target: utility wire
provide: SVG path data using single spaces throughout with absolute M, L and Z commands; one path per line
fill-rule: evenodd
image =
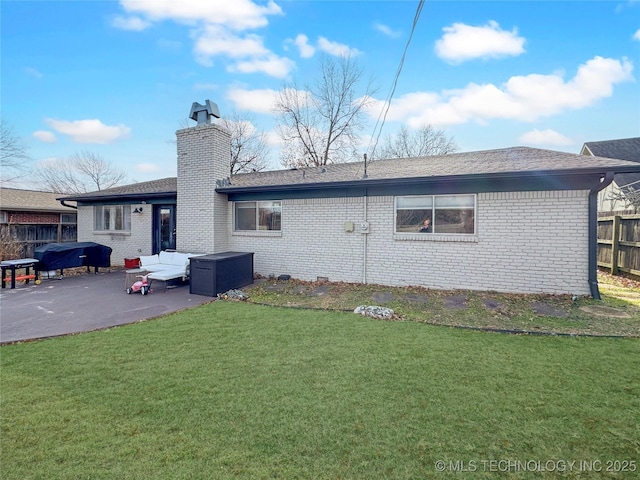
M 375 153 L 390 106 L 394 94 L 397 86 L 398 80 L 402 70 L 406 55 L 418 22 L 422 10 L 424 5 L 424 0 L 420 0 L 415 13 L 411 31 L 403 52 L 389 95 L 386 101 L 386 107 L 379 114 L 373 133 L 372 139 L 377 128 L 379 123 L 380 125 L 370 157 L 373 161 Z M 371 144 L 370 140 L 369 147 Z

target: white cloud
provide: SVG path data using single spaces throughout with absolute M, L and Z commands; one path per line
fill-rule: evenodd
M 486 25 L 477 27 L 455 22 L 452 26 L 443 28 L 444 34 L 442 38 L 437 41 L 435 47 L 436 54 L 443 60 L 453 63 L 458 63 L 477 58 L 495 58 L 507 56 L 517 56 L 524 52 L 525 39 L 519 36 L 516 27 L 510 32 L 501 29 L 497 22 L 491 21 Z
M 152 163 L 139 163 L 134 166 L 134 171 L 138 173 L 148 174 L 149 173 L 155 173 L 160 171 L 161 170 L 160 166 Z
M 632 38 L 635 40 L 636 40 L 640 41 L 640 29 L 638 29 L 635 33 Z
M 277 56 L 264 46 L 262 37 L 254 34 L 248 34 L 243 37 L 217 25 L 208 25 L 203 32 L 198 32 L 194 47 L 195 54 L 198 62 L 206 66 L 212 66 L 212 57 L 223 55 L 236 61 L 227 70 L 245 73 L 261 72 L 280 79 L 286 77 L 295 66 L 294 62 L 286 58 Z
M 224 55 L 233 58 L 253 57 L 264 56 L 270 52 L 264 47 L 262 38 L 260 36 L 251 34 L 241 37 L 218 25 L 208 25 L 203 31 L 198 33 L 195 41 L 194 48 L 197 57 L 204 61 L 209 61 L 210 57 L 220 55 Z
M 344 44 L 339 43 L 331 41 L 326 38 L 321 36 L 318 39 L 317 45 L 319 49 L 331 55 L 343 57 L 350 56 L 355 56 L 361 54 L 362 52 L 355 48 L 352 48 Z
M 312 57 L 315 53 L 315 48 L 308 43 L 308 38 L 305 34 L 300 34 L 292 41 L 298 47 L 301 58 L 308 58 Z
M 551 129 L 541 130 L 535 129 L 525 133 L 519 137 L 519 141 L 529 145 L 537 145 L 562 146 L 566 146 L 574 144 L 573 140 Z
M 340 43 L 329 40 L 326 37 L 320 36 L 316 42 L 316 46 L 311 45 L 307 36 L 303 34 L 299 34 L 295 39 L 288 39 L 285 43 L 292 43 L 296 45 L 302 58 L 309 58 L 313 56 L 317 49 L 334 56 L 355 56 L 363 53 L 359 50 Z
M 277 91 L 270 89 L 247 90 L 239 88 L 230 88 L 227 92 L 227 97 L 234 104 L 236 109 L 244 111 L 249 111 L 264 114 L 269 114 L 273 113 Z
M 244 73 L 260 72 L 280 78 L 286 76 L 294 66 L 292 61 L 279 57 L 264 46 L 262 37 L 246 31 L 267 26 L 269 16 L 283 14 L 282 9 L 272 0 L 265 3 L 250 0 L 216 1 L 188 0 L 174 1 L 142 0 L 120 0 L 120 5 L 130 16 L 131 26 L 135 25 L 131 18 L 138 18 L 149 24 L 169 20 L 191 27 L 190 35 L 194 42 L 193 52 L 197 62 L 206 66 L 213 66 L 213 59 L 218 56 L 230 58 L 235 62 L 229 69 Z M 121 19 L 121 25 L 128 25 Z
M 401 32 L 392 30 L 390 27 L 384 24 L 375 22 L 373 26 L 375 30 L 376 30 L 391 38 L 397 38 L 401 36 Z
M 261 114 L 273 114 L 277 98 L 282 91 L 270 89 L 264 89 L 248 90 L 234 87 L 227 90 L 227 97 L 234 105 L 236 109 L 244 111 L 249 111 Z M 309 100 L 309 92 L 302 90 L 292 91 L 289 92 L 290 95 L 297 95 L 300 102 L 304 104 Z
M 47 143 L 53 143 L 57 142 L 57 138 L 54 133 L 53 133 L 49 131 L 36 131 L 32 133 L 32 136 L 42 142 Z
M 281 135 L 275 130 L 270 130 L 265 133 L 265 140 L 268 146 L 275 148 L 281 148 L 283 144 L 283 140 Z
M 121 124 L 116 126 L 110 126 L 103 124 L 99 119 L 92 119 L 69 121 L 47 118 L 45 121 L 58 133 L 70 136 L 72 140 L 78 143 L 84 143 L 107 144 L 119 139 L 128 137 L 131 131 L 129 127 Z
M 240 31 L 262 27 L 268 24 L 267 16 L 283 14 L 282 10 L 275 2 L 270 1 L 265 4 L 257 4 L 250 0 L 216 1 L 189 0 L 171 1 L 145 0 L 120 0 L 120 4 L 128 13 L 144 16 L 150 21 L 157 21 L 170 20 L 189 25 L 200 23 L 215 25 L 224 25 L 230 29 Z
M 110 24 L 115 28 L 123 30 L 134 31 L 143 31 L 151 26 L 151 22 L 145 20 L 139 17 L 134 16 L 126 17 L 118 15 L 112 17 Z
M 234 65 L 228 67 L 228 70 L 233 72 L 252 73 L 261 72 L 273 77 L 280 78 L 285 78 L 295 66 L 295 63 L 288 58 L 280 57 L 274 54 L 270 54 L 267 57 L 258 59 L 252 59 L 238 62 Z
M 427 124 L 441 127 L 472 122 L 484 123 L 493 119 L 502 119 L 524 121 L 533 121 L 539 118 L 559 114 L 565 111 L 582 109 L 612 95 L 614 85 L 624 82 L 634 81 L 632 74 L 633 64 L 626 59 L 618 60 L 599 57 L 595 57 L 579 67 L 577 74 L 567 82 L 558 74 L 543 75 L 537 74 L 511 77 L 505 84 L 501 85 L 471 83 L 460 89 L 442 91 L 441 93 L 429 92 L 413 92 L 393 100 L 387 118 L 390 120 L 403 121 L 413 128 Z M 368 112 L 375 119 L 387 102 L 376 99 Z

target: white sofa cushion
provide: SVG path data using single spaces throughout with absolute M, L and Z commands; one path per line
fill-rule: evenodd
M 158 256 L 159 258 L 159 262 L 163 264 L 172 264 L 172 260 L 175 254 L 175 252 L 161 251 Z
M 170 262 L 168 262 L 172 265 L 179 266 L 185 268 L 189 265 L 189 254 L 175 252 L 171 258 Z
M 153 265 L 160 263 L 159 256 L 157 255 L 151 255 L 149 256 L 140 256 L 140 262 L 141 266 L 145 267 Z

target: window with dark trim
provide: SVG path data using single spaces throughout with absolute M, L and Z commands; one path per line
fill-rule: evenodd
M 281 201 L 243 201 L 234 203 L 234 231 L 281 231 Z
M 470 235 L 475 233 L 476 194 L 467 194 L 463 195 L 436 195 L 395 197 L 395 233 L 445 234 Z
M 77 224 L 77 214 L 73 213 L 74 214 L 66 214 L 62 213 L 60 219 L 60 223 L 65 224 Z

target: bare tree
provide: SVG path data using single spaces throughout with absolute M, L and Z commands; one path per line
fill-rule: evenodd
M 443 130 L 435 130 L 429 125 L 424 126 L 416 130 L 411 130 L 407 127 L 403 125 L 396 134 L 387 136 L 385 142 L 380 149 L 377 158 L 401 158 L 416 157 L 434 155 L 444 155 L 457 152 L 459 148 L 453 138 L 447 136 Z
M 43 189 L 59 193 L 72 194 L 77 194 L 106 189 L 119 185 L 126 179 L 127 173 L 115 167 L 97 154 L 84 150 L 74 154 L 67 159 L 50 160 L 36 171 L 36 176 L 39 180 Z
M 628 184 L 618 185 L 615 183 L 605 190 L 607 192 L 606 199 L 612 203 L 612 206 L 619 203 L 623 205 L 625 210 L 626 210 L 632 207 L 637 211 L 640 207 L 640 181 L 635 181 Z
M 282 163 L 287 167 L 316 166 L 349 161 L 357 158 L 358 132 L 362 128 L 365 109 L 372 101 L 373 89 L 370 81 L 360 90 L 364 72 L 350 56 L 336 58 L 322 57 L 320 63 L 320 73 L 314 85 L 299 89 L 295 83 L 288 84 L 279 93 L 276 100 L 275 109 L 277 115 L 277 129 L 283 141 Z
M 248 116 L 241 116 L 235 111 L 229 118 L 225 117 L 219 120 L 220 125 L 226 129 L 231 135 L 231 174 L 264 171 L 267 167 L 269 151 L 264 133 L 258 132 L 254 125 L 253 119 Z
M 3 119 L 0 123 L 0 167 L 1 173 L 0 182 L 3 183 L 12 181 L 24 175 L 27 171 L 24 164 L 29 158 L 27 154 L 27 148 L 23 140 L 14 133 L 13 128 Z

